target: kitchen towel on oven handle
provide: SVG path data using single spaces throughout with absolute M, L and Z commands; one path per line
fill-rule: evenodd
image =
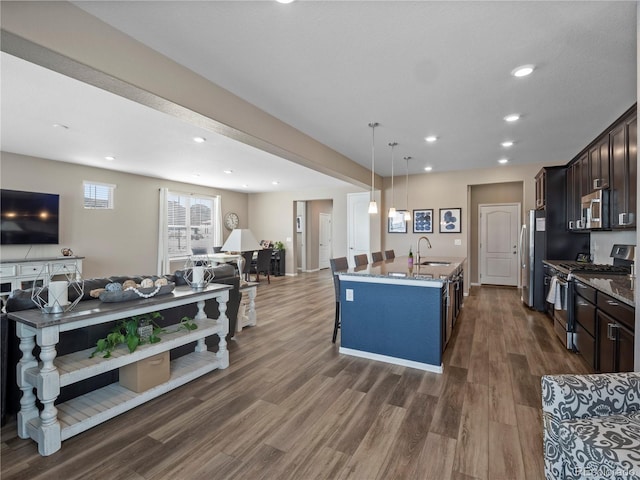
M 553 304 L 556 310 L 563 310 L 562 288 L 561 283 L 557 276 L 553 276 L 551 280 L 550 285 L 549 292 L 547 296 L 547 302 Z

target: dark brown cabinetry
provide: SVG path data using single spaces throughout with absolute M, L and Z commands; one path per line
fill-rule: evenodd
M 573 159 L 567 166 L 567 186 L 566 193 L 567 229 L 578 230 L 587 228 L 586 218 L 581 205 L 582 197 L 598 190 L 603 190 L 602 205 L 603 222 L 598 228 L 624 229 L 636 227 L 637 129 L 636 104 L 634 105 L 599 137 Z
M 613 128 L 610 133 L 611 177 L 611 194 L 610 198 L 611 214 L 611 228 L 636 228 L 636 194 L 637 188 L 636 184 L 637 166 L 637 118 L 634 111 L 633 116 L 626 118 Z
M 590 173 L 589 184 L 590 187 L 588 193 L 596 190 L 609 188 L 610 171 L 609 158 L 609 140 L 608 135 L 599 139 L 594 146 L 589 149 L 588 160 Z
M 595 299 L 596 293 L 595 289 L 580 282 L 574 280 L 574 310 L 575 326 L 574 345 L 577 352 L 581 354 L 585 360 L 594 371 L 597 370 L 596 339 L 596 312 Z
M 582 194 L 581 169 L 581 162 L 578 161 L 571 164 L 567 167 L 567 226 L 569 230 L 575 230 L 579 228 L 581 216 L 581 198 Z
M 575 324 L 574 346 L 576 350 L 593 370 L 599 372 L 618 372 L 633 371 L 634 365 L 634 333 L 635 309 L 600 291 L 577 280 L 573 280 L 573 301 Z

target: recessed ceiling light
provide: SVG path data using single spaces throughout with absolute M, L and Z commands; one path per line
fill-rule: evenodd
M 199 172 L 195 172 L 191 174 L 193 175 L 192 176 L 196 177 L 200 177 L 200 173 Z
M 206 138 L 197 136 L 199 137 L 193 137 L 193 141 L 197 143 L 204 143 L 206 140 Z
M 105 156 L 104 158 L 109 161 L 111 161 L 115 160 L 115 157 L 113 156 Z
M 430 143 L 435 142 L 437 139 L 436 135 L 426 136 L 425 140 Z
M 514 142 L 512 141 L 505 141 L 501 143 L 502 148 L 503 147 L 508 148 L 512 146 L 513 146 Z
M 223 171 L 226 174 L 232 174 L 233 172 L 233 170 L 227 169 Z
M 287 4 L 291 3 L 296 0 L 275 0 L 278 2 L 276 3 Z
M 430 172 L 428 171 L 432 171 L 432 167 L 430 166 L 426 166 L 424 169 L 424 170 Z
M 55 124 L 51 125 L 55 128 L 68 129 L 70 128 L 67 125 L 55 123 Z
M 277 185 L 280 183 L 277 181 L 273 181 L 272 183 L 273 185 Z
M 516 77 L 524 77 L 530 75 L 534 70 L 534 65 L 525 65 L 517 67 L 513 71 L 512 69 L 511 75 L 515 76 Z
M 498 163 L 503 164 L 504 164 L 508 163 L 508 159 L 506 158 L 502 158 L 498 160 Z
M 247 184 L 243 184 L 242 186 L 243 188 L 247 188 L 250 186 Z
M 517 121 L 520 117 L 520 115 L 518 114 L 511 114 L 504 117 L 504 120 L 508 122 L 513 122 Z

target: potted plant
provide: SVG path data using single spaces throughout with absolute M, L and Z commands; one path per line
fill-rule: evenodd
M 159 334 L 164 331 L 154 320 L 163 318 L 159 312 L 152 312 L 150 313 L 134 316 L 121 320 L 106 337 L 98 340 L 96 344 L 96 349 L 91 355 L 91 359 L 97 354 L 103 354 L 103 358 L 109 358 L 113 350 L 122 344 L 126 344 L 130 353 L 133 353 L 139 345 L 147 343 L 156 343 L 161 340 Z

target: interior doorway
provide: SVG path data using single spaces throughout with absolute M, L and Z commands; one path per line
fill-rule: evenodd
M 296 201 L 294 210 L 295 242 L 296 250 L 295 255 L 297 272 L 310 272 L 317 271 L 322 268 L 329 268 L 329 259 L 332 255 L 332 249 L 333 227 L 331 219 L 333 218 L 333 199 L 319 199 L 315 200 L 304 200 Z
M 513 204 L 501 204 L 479 205 L 479 216 L 480 220 L 479 239 L 480 284 L 518 286 L 519 276 L 518 233 L 519 235 L 521 206 L 518 202 Z
M 364 192 L 360 193 L 350 193 L 347 198 L 348 246 L 348 253 L 347 255 L 350 266 L 354 266 L 354 255 L 365 254 L 369 255 L 371 247 L 370 236 L 370 221 L 368 211 L 370 196 L 369 192 Z

